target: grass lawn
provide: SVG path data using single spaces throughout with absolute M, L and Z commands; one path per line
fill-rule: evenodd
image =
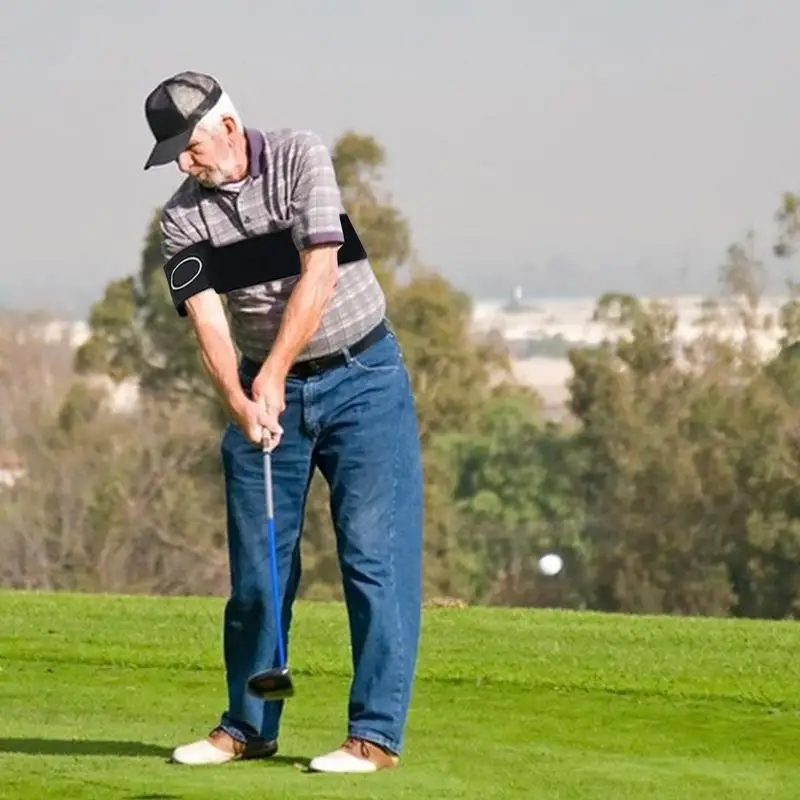
M 85 798 L 124 800 L 403 798 L 494 798 L 640 800 L 797 800 L 800 794 L 800 629 L 795 623 L 629 617 L 502 609 L 426 610 L 421 660 L 403 760 L 398 770 L 369 776 L 310 775 L 301 768 L 311 756 L 336 746 L 343 736 L 349 674 L 348 635 L 342 606 L 304 603 L 297 607 L 291 663 L 298 691 L 285 710 L 280 756 L 272 761 L 189 768 L 167 762 L 173 746 L 206 734 L 225 704 L 220 651 L 221 599 L 137 598 L 14 593 L 0 594 L 0 798 L 33 800 Z

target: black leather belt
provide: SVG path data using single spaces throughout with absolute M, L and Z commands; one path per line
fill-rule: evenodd
M 340 351 L 316 358 L 295 363 L 289 371 L 288 377 L 306 378 L 326 371 L 333 368 L 344 365 L 347 361 L 347 357 L 344 352 Z M 360 340 L 347 348 L 350 358 L 357 355 L 382 339 L 390 330 L 386 320 L 383 320 Z M 244 362 L 247 372 L 255 376 L 261 365 L 245 357 Z
M 306 378 L 321 373 L 336 367 L 344 365 L 347 361 L 347 357 L 344 352 L 339 351 L 331 354 L 308 360 L 297 362 L 292 366 L 288 373 L 289 377 Z M 357 355 L 382 339 L 389 331 L 386 321 L 382 320 L 377 326 L 370 331 L 361 339 L 346 349 L 351 357 Z

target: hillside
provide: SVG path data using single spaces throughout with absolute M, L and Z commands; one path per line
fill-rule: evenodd
M 280 758 L 270 763 L 239 763 L 216 768 L 185 768 L 167 763 L 173 745 L 206 733 L 222 707 L 224 691 L 219 655 L 221 599 L 143 598 L 0 593 L 0 797 L 30 799 L 114 798 L 128 800 L 194 800 L 225 797 L 304 798 L 530 798 L 644 800 L 795 799 L 800 793 L 800 775 L 796 769 L 800 700 L 800 629 L 795 624 L 703 619 L 653 618 L 502 609 L 427 610 L 422 658 L 403 764 L 398 771 L 363 778 L 308 775 L 301 767 L 310 756 L 337 743 L 342 734 L 349 665 L 344 609 L 337 605 L 299 604 L 291 659 L 299 694 L 287 704 Z

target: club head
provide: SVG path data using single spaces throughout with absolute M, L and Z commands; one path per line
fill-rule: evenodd
M 288 667 L 267 670 L 251 677 L 248 681 L 248 692 L 266 701 L 276 701 L 291 698 L 294 694 L 294 686 L 290 671 Z

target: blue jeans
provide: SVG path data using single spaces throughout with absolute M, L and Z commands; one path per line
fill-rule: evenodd
M 421 456 L 413 394 L 397 339 L 392 332 L 342 365 L 308 378 L 287 378 L 284 410 L 280 420 L 285 433 L 272 454 L 274 507 L 284 635 L 288 645 L 292 608 L 301 574 L 300 539 L 307 494 L 314 468 L 318 468 L 330 487 L 331 508 L 350 629 L 353 673 L 348 706 L 348 735 L 366 738 L 396 753 L 401 752 L 418 651 L 421 605 L 422 523 L 423 516 Z M 278 665 L 271 590 L 262 453 L 231 423 L 222 437 L 222 456 L 225 476 L 231 592 L 224 614 L 224 650 L 229 704 L 221 719 L 221 726 L 240 741 L 255 736 L 277 739 L 283 702 L 265 702 L 247 693 L 246 682 L 250 675 Z M 243 388 L 248 394 L 259 365 L 243 360 L 239 373 Z

